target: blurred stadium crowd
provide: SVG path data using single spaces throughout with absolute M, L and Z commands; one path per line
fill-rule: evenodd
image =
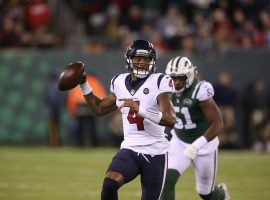
M 0 44 L 1 48 L 12 48 L 37 47 L 41 48 L 48 47 L 55 47 L 59 45 L 59 39 L 57 34 L 51 27 L 53 21 L 52 18 L 52 9 L 46 1 L 40 0 L 31 0 L 27 1 L 21 0 L 13 0 L 9 1 L 0 1 L 0 22 L 1 26 L 0 35 Z
M 239 49 L 270 48 L 270 2 L 266 0 L 257 1 L 253 0 L 148 0 L 141 1 L 135 0 L 21 0 L 11 0 L 7 1 L 1 0 L 0 7 L 1 12 L 0 17 L 1 28 L 0 33 L 0 44 L 2 48 L 21 47 L 55 48 L 78 47 L 84 47 L 89 51 L 99 52 L 108 49 L 117 49 L 125 48 L 129 41 L 139 38 L 146 39 L 152 41 L 160 53 L 176 50 L 181 50 L 187 53 L 196 53 L 211 54 L 215 52 L 223 52 L 229 49 Z M 80 42 L 77 38 L 80 34 Z

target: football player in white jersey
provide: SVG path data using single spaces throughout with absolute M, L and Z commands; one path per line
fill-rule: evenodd
M 91 87 L 85 79 L 81 82 L 80 87 L 87 103 L 92 111 L 98 116 L 102 116 L 115 110 L 120 109 L 122 116 L 124 135 L 124 139 L 119 150 L 113 158 L 108 168 L 103 184 L 101 195 L 101 200 L 113 200 L 118 199 L 118 189 L 124 184 L 129 182 L 141 174 L 142 200 L 156 200 L 160 199 L 161 193 L 165 180 L 167 165 L 167 152 L 169 147 L 169 143 L 164 134 L 164 126 L 173 127 L 176 121 L 174 110 L 171 100 L 171 95 L 174 91 L 173 81 L 170 76 L 159 73 L 155 73 L 156 52 L 153 46 L 150 42 L 143 40 L 137 40 L 127 49 L 126 56 L 128 73 L 117 75 L 112 78 L 110 89 L 111 93 L 102 100 L 94 95 Z
M 215 185 L 216 172 L 217 166 L 217 150 L 219 142 L 217 137 L 223 126 L 223 122 L 218 108 L 213 99 L 214 91 L 211 83 L 205 81 L 201 81 L 196 78 L 197 69 L 192 64 L 188 58 L 179 56 L 170 60 L 167 65 L 166 70 L 166 74 L 171 76 L 174 81 L 175 89 L 176 92 L 172 95 L 172 100 L 176 114 L 177 121 L 172 131 L 172 137 L 170 141 L 171 146 L 170 147 L 168 157 L 168 167 L 166 180 L 162 196 L 163 200 L 175 200 L 175 185 L 178 179 L 191 164 L 193 164 L 196 178 L 196 189 L 201 198 L 205 200 L 220 200 L 229 199 L 229 196 L 226 185 L 223 183 L 218 186 Z

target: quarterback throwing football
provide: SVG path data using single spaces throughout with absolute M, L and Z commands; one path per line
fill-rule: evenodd
M 155 73 L 156 52 L 153 46 L 150 42 L 143 40 L 137 40 L 127 49 L 126 56 L 127 63 L 126 67 L 129 73 L 120 74 L 113 77 L 111 81 L 110 89 L 111 93 L 102 100 L 94 95 L 91 87 L 85 79 L 81 82 L 80 87 L 87 103 L 92 111 L 98 116 L 102 116 L 115 110 L 120 109 L 122 116 L 124 135 L 124 140 L 121 145 L 120 149 L 113 158 L 108 168 L 103 184 L 101 196 L 101 200 L 113 200 L 118 199 L 118 189 L 124 184 L 129 182 L 141 174 L 142 200 L 159 200 L 165 179 L 167 164 L 167 157 L 166 153 L 169 147 L 169 143 L 165 137 L 164 130 L 164 126 L 173 127 L 176 121 L 174 110 L 171 100 L 171 95 L 174 91 L 174 87 L 173 82 L 169 75 L 165 75 L 160 73 Z
M 177 118 L 177 122 L 172 130 L 172 136 L 168 159 L 168 168 L 166 180 L 162 197 L 163 200 L 175 200 L 175 185 L 179 177 L 190 165 L 192 163 L 195 169 L 196 183 L 196 189 L 202 199 L 207 200 L 225 200 L 229 199 L 228 191 L 224 183 L 218 186 L 215 186 L 215 182 L 217 165 L 217 149 L 219 142 L 217 136 L 223 126 L 223 122 L 219 110 L 212 97 L 214 96 L 214 91 L 211 83 L 205 81 L 201 81 L 196 78 L 197 69 L 192 64 L 188 58 L 179 56 L 170 60 L 167 65 L 166 70 L 166 74 L 171 76 L 174 82 L 176 92 L 173 94 L 172 99 Z

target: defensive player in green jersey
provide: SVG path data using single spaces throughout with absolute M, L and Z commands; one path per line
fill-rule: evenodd
M 173 134 L 170 142 L 171 146 L 169 150 L 168 165 L 167 175 L 163 191 L 162 198 L 164 200 L 175 200 L 175 185 L 178 179 L 192 163 L 194 167 L 196 180 L 196 190 L 202 199 L 207 200 L 225 200 L 230 199 L 225 182 L 217 186 L 216 187 L 215 182 L 217 166 L 217 150 L 219 142 L 218 135 L 223 126 L 223 123 L 220 112 L 213 99 L 214 91 L 211 83 L 205 81 L 201 81 L 196 77 L 197 69 L 192 64 L 188 58 L 179 56 L 170 60 L 167 65 L 166 70 L 166 74 L 170 75 L 174 82 L 176 92 L 172 95 L 172 100 L 177 118 L 177 122 L 171 132 Z

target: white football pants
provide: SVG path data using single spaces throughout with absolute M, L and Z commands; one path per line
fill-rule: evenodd
M 188 144 L 180 140 L 177 136 L 173 134 L 173 136 L 170 142 L 170 147 L 168 155 L 168 169 L 174 169 L 176 170 L 182 175 L 184 172 L 190 165 L 192 163 L 194 167 L 195 172 L 196 184 L 196 189 L 199 194 L 206 195 L 210 193 L 214 188 L 217 168 L 217 148 L 211 150 L 206 154 L 203 155 L 197 154 L 196 158 L 192 161 L 183 155 L 183 151 Z

